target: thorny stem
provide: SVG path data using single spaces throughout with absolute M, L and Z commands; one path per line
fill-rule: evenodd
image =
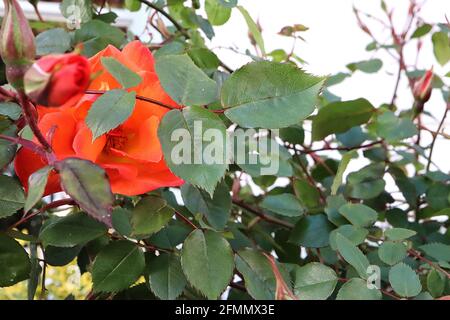
M 176 216 L 179 218 L 193 229 L 198 229 L 198 227 L 190 221 L 190 220 L 180 213 L 176 211 L 175 212 Z
M 424 257 L 417 251 L 413 249 L 409 249 L 408 252 L 411 255 L 425 263 L 438 270 L 442 273 L 449 279 L 450 279 L 450 273 L 445 270 L 438 265 L 429 260 Z
M 10 230 L 26 222 L 32 218 L 50 209 L 56 208 L 65 205 L 74 205 L 76 204 L 74 200 L 72 199 L 62 199 L 50 203 L 45 205 L 37 211 L 23 217 L 18 221 L 9 227 Z

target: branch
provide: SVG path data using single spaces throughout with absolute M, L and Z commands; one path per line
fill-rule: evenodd
M 160 13 L 165 17 L 175 26 L 178 31 L 188 39 L 190 38 L 190 36 L 184 28 L 169 14 L 165 11 L 154 4 L 146 0 L 138 0 L 142 3 L 155 10 Z
M 324 151 L 350 151 L 360 149 L 366 149 L 376 145 L 384 143 L 383 142 L 383 140 L 379 140 L 374 142 L 363 145 L 352 147 L 325 147 L 320 149 L 312 150 L 310 149 L 300 150 L 300 153 L 307 154 L 309 154 Z
M 262 219 L 270 223 L 276 224 L 284 227 L 290 229 L 294 228 L 294 225 L 286 221 L 278 219 L 274 217 L 270 216 L 247 204 L 240 200 L 233 200 L 233 204 L 237 205 L 243 209 L 256 215 Z
M 180 213 L 176 211 L 175 212 L 176 216 L 179 218 L 193 229 L 198 229 L 198 227 L 190 221 L 190 220 Z
M 426 169 L 427 172 L 431 171 L 430 170 L 430 165 L 431 167 L 433 153 L 436 141 L 437 141 L 437 137 L 443 126 L 449 110 L 450 108 L 450 103 L 448 103 L 446 107 L 446 109 L 440 123 L 436 132 L 431 135 L 433 135 L 433 139 L 431 145 L 430 152 Z
M 47 154 L 45 150 L 39 145 L 35 143 L 32 141 L 24 139 L 20 137 L 13 137 L 0 134 L 0 139 L 6 140 L 11 142 L 15 144 L 19 144 L 26 148 L 30 149 L 30 150 L 44 158 L 46 158 Z
M 438 265 L 429 260 L 422 256 L 421 256 L 420 252 L 417 251 L 413 249 L 409 249 L 408 252 L 411 255 L 415 257 L 425 263 L 438 270 L 442 273 L 449 279 L 450 279 L 450 273 L 445 270 Z

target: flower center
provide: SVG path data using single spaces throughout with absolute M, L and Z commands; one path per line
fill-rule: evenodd
M 121 129 L 120 128 L 116 128 L 107 134 L 107 140 L 105 146 L 105 151 L 108 152 L 112 149 L 121 150 L 125 145 L 128 139 L 127 138 L 123 133 Z

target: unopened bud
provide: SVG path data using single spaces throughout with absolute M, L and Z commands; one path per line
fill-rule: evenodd
M 420 79 L 414 84 L 413 93 L 415 100 L 423 104 L 427 102 L 430 99 L 432 91 L 432 81 L 434 76 L 433 71 L 431 68 L 430 70 L 426 71 L 426 72 L 422 78 Z
M 6 73 L 9 83 L 17 89 L 23 89 L 23 76 L 35 57 L 35 41 L 33 33 L 17 0 L 4 0 L 5 8 L 5 14 L 3 18 L 0 36 L 0 54 L 6 66 Z

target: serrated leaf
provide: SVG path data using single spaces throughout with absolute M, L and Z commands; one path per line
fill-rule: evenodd
M 286 192 L 285 194 L 276 195 L 272 195 L 266 196 L 260 205 L 260 207 L 278 214 L 289 217 L 297 217 L 303 214 L 304 210 L 295 196 Z
M 336 236 L 336 244 L 339 252 L 344 259 L 351 265 L 356 269 L 361 278 L 366 279 L 368 275 L 367 273 L 367 269 L 370 265 L 369 261 L 359 248 L 355 246 L 352 242 L 342 235 L 338 233 Z
M 332 294 L 337 283 L 337 276 L 334 270 L 322 264 L 313 262 L 296 269 L 295 277 L 294 294 L 301 300 L 325 300 Z
M 47 166 L 35 172 L 29 177 L 28 182 L 29 189 L 25 202 L 24 211 L 27 212 L 41 199 L 44 193 L 50 171 L 54 168 Z
M 245 249 L 238 252 L 235 257 L 237 270 L 243 275 L 245 281 L 245 285 L 248 292 L 255 300 L 271 300 L 275 299 L 276 282 L 275 277 L 271 269 L 270 264 L 267 258 L 259 252 L 249 249 Z
M 407 239 L 417 234 L 417 232 L 416 231 L 402 228 L 393 228 L 391 229 L 387 229 L 385 232 L 385 236 L 391 240 L 394 241 Z
M 318 94 L 324 82 L 323 78 L 310 75 L 292 65 L 265 61 L 249 63 L 233 73 L 225 82 L 222 88 L 221 95 L 222 106 L 226 109 L 225 114 L 230 120 L 246 128 L 282 128 L 297 124 L 306 118 L 314 111 Z
M 344 217 L 354 225 L 358 227 L 365 227 L 369 226 L 375 222 L 378 218 L 378 213 L 371 208 L 362 204 L 357 204 L 349 203 L 339 208 L 339 211 Z
M 122 64 L 113 57 L 101 57 L 101 63 L 106 69 L 119 83 L 124 89 L 132 88 L 138 85 L 142 82 L 142 78 L 137 74 L 129 69 L 129 68 Z
M 319 248 L 328 246 L 329 242 L 329 234 L 334 228 L 332 224 L 328 221 L 327 217 L 323 214 L 319 214 L 315 215 L 309 215 L 302 218 L 300 220 L 295 226 L 291 233 L 289 238 L 289 242 L 310 248 Z
M 161 299 L 164 300 L 175 300 L 182 292 L 187 283 L 187 281 L 183 273 L 179 257 L 174 254 L 169 254 L 163 253 L 158 256 L 153 255 L 147 259 L 147 268 L 149 285 L 153 293 Z
M 70 195 L 86 212 L 94 218 L 111 227 L 111 214 L 114 198 L 105 171 L 101 168 L 90 161 L 74 158 L 67 158 L 56 163 L 54 167 L 58 170 L 61 181 L 61 184 L 66 193 Z
M 366 281 L 357 278 L 353 278 L 344 284 L 339 291 L 336 299 L 339 300 L 380 300 L 382 297 L 381 292 L 377 289 L 369 289 Z
M 226 289 L 232 277 L 234 266 L 233 255 L 231 247 L 227 241 L 218 233 L 211 231 L 204 231 L 197 229 L 192 232 L 185 241 L 183 247 L 181 255 L 181 261 L 183 270 L 189 282 L 209 299 L 217 299 L 222 292 Z
M 164 199 L 158 196 L 150 195 L 141 199 L 133 210 L 131 221 L 133 229 L 133 236 L 146 237 L 161 230 L 172 218 L 174 214 L 174 210 L 170 207 Z
M 390 269 L 389 274 L 389 281 L 392 287 L 396 293 L 403 297 L 413 297 L 418 295 L 422 291 L 422 286 L 420 280 L 418 276 L 411 268 L 411 267 L 403 263 L 399 263 Z
M 31 265 L 28 255 L 24 248 L 15 240 L 1 233 L 0 234 L 0 287 L 8 287 L 29 278 Z
M 206 105 L 213 102 L 217 99 L 217 83 L 211 79 L 199 68 L 198 68 L 187 54 L 181 55 L 167 55 L 161 56 L 156 59 L 155 69 L 157 73 L 163 88 L 178 104 L 191 106 L 194 105 Z
M 226 225 L 230 216 L 231 208 L 231 201 L 230 190 L 224 181 L 222 181 L 215 190 L 212 198 L 207 193 L 188 183 L 184 184 L 181 188 L 181 193 L 184 203 L 188 210 L 194 214 L 200 213 L 204 215 L 212 227 L 218 229 L 223 229 Z
M 25 202 L 25 198 L 23 190 L 21 184 L 17 180 L 5 175 L 0 175 L 0 218 L 4 218 L 13 214 L 19 209 L 23 208 Z
M 448 245 L 440 243 L 429 243 L 431 244 L 426 244 L 419 247 L 420 250 L 423 251 L 429 256 L 439 261 L 443 261 L 450 262 L 450 245 Z
M 74 213 L 63 217 L 56 217 L 46 221 L 40 232 L 39 237 L 45 246 L 50 245 L 60 247 L 73 247 L 77 245 L 86 243 L 99 237 L 105 234 L 107 230 L 104 224 L 97 221 L 83 213 Z
M 357 100 L 338 102 L 333 102 L 319 109 L 318 114 L 313 118 L 312 131 L 313 141 L 319 141 L 333 133 L 343 133 L 354 127 L 368 122 L 376 110 L 369 101 L 365 99 L 357 99 Z
M 428 272 L 426 284 L 427 282 L 427 288 L 431 295 L 435 298 L 439 297 L 443 294 L 446 284 L 446 280 L 445 276 L 435 269 L 432 269 L 429 273 Z
M 337 250 L 336 236 L 338 233 L 342 235 L 349 240 L 350 240 L 352 244 L 356 246 L 364 242 L 369 232 L 368 230 L 360 227 L 356 227 L 352 225 L 342 225 L 337 229 L 333 230 L 330 234 L 330 245 L 333 250 Z
M 379 258 L 384 262 L 389 265 L 393 265 L 400 262 L 401 261 L 407 256 L 407 248 L 404 244 L 399 242 L 386 241 L 379 247 L 378 252 Z
M 226 7 L 222 5 L 219 1 L 220 0 L 206 0 L 205 3 L 205 9 L 208 19 L 212 25 L 219 26 L 225 24 L 229 19 L 231 15 L 231 8 Z
M 161 143 L 165 161 L 173 173 L 184 180 L 207 191 L 212 196 L 217 183 L 221 180 L 227 168 L 226 128 L 220 118 L 210 111 L 200 107 L 187 107 L 180 110 L 173 110 L 167 113 L 162 120 L 158 129 L 158 136 Z M 217 158 L 207 152 L 207 146 L 212 142 L 205 138 L 205 132 L 209 129 L 214 129 L 214 133 L 219 133 L 218 142 L 216 141 L 212 147 L 219 153 Z M 198 150 L 200 142 L 204 145 L 204 149 Z
M 71 38 L 69 33 L 62 28 L 56 28 L 48 30 L 39 33 L 36 37 L 36 54 L 40 56 L 51 54 L 62 54 L 71 49 Z
M 117 127 L 128 119 L 133 112 L 136 101 L 136 92 L 128 92 L 122 89 L 114 89 L 108 91 L 99 97 L 92 105 L 86 118 L 86 124 L 92 132 L 93 141 L 102 135 Z
M 130 241 L 121 240 L 112 242 L 101 250 L 96 257 L 92 269 L 92 275 L 94 292 L 117 292 L 127 288 L 130 286 L 141 276 L 145 266 L 145 261 L 144 254 L 138 246 Z

